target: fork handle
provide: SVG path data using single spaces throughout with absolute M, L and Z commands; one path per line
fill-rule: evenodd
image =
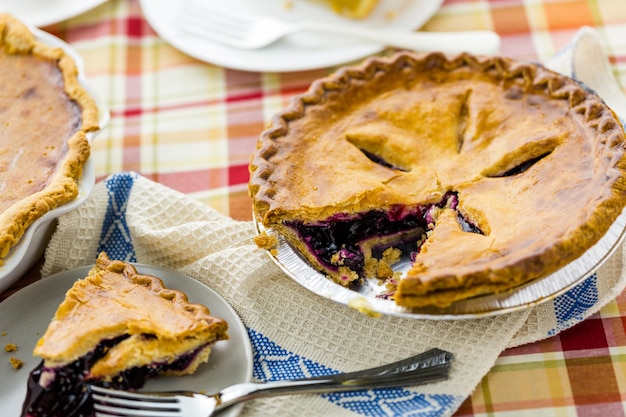
M 475 54 L 492 54 L 498 52 L 500 45 L 500 38 L 495 32 L 483 30 L 456 32 L 426 32 L 420 31 L 412 32 L 389 30 L 378 30 L 346 25 L 329 24 L 324 22 L 302 21 L 292 23 L 294 27 L 302 30 L 350 36 L 388 46 L 419 51 L 439 51 L 450 54 L 464 52 L 471 52 Z
M 263 383 L 241 383 L 226 388 L 217 395 L 219 403 L 217 411 L 243 401 L 265 397 L 303 393 L 319 393 L 345 391 L 381 387 L 395 387 L 435 382 L 447 379 L 453 357 L 451 353 L 438 349 L 432 349 L 428 351 L 400 361 L 360 371 L 321 376 L 312 378 L 282 381 L 274 381 Z

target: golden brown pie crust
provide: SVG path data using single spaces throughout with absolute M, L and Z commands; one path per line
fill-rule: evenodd
M 0 264 L 20 239 L 29 225 L 49 211 L 74 199 L 78 193 L 78 182 L 81 178 L 83 166 L 90 153 L 90 146 L 85 133 L 99 129 L 98 111 L 94 101 L 79 83 L 77 67 L 73 59 L 60 48 L 53 48 L 38 40 L 23 23 L 7 14 L 0 13 L 0 66 L 2 70 L 0 77 Z
M 615 114 L 593 93 L 575 81 L 535 64 L 502 57 L 478 57 L 467 54 L 450 57 L 437 53 L 419 55 L 403 51 L 390 58 L 370 58 L 358 67 L 344 67 L 334 74 L 314 82 L 307 93 L 295 97 L 288 108 L 275 116 L 261 137 L 250 165 L 250 193 L 257 222 L 284 235 L 314 266 L 345 286 L 345 268 L 334 275 L 321 265 L 285 221 L 320 222 L 338 213 L 360 213 L 439 203 L 448 192 L 458 193 L 458 208 L 440 208 L 411 269 L 401 281 L 393 297 L 397 304 L 409 307 L 446 306 L 455 301 L 485 293 L 504 291 L 557 270 L 581 255 L 602 237 L 623 209 L 626 199 L 625 184 L 624 129 Z M 481 229 L 482 234 L 462 232 L 457 213 Z M 509 174 L 511 169 L 534 158 L 538 158 L 522 173 Z M 365 151 L 379 157 L 394 167 L 384 166 L 367 157 Z
M 166 288 L 158 277 L 139 274 L 130 263 L 109 259 L 105 253 L 101 253 L 95 265 L 84 279 L 78 280 L 66 294 L 64 301 L 60 304 L 51 323 L 35 347 L 34 354 L 43 358 L 47 367 L 61 366 L 72 362 L 92 351 L 101 341 L 127 334 L 131 336 L 109 349 L 106 355 L 91 368 L 88 378 L 111 378 L 126 369 L 148 365 L 155 362 L 170 363 L 180 355 L 206 345 L 196 362 L 184 370 L 184 374 L 193 372 L 200 363 L 207 360 L 210 352 L 210 345 L 219 340 L 228 340 L 228 325 L 223 319 L 211 316 L 208 308 L 202 305 L 189 303 L 186 295 L 179 291 Z

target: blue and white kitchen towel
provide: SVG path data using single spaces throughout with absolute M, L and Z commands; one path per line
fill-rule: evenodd
M 254 378 L 260 381 L 304 377 L 314 374 L 356 370 L 401 359 L 436 346 L 455 354 L 450 380 L 416 388 L 382 389 L 336 394 L 282 397 L 252 401 L 244 406 L 241 416 L 450 416 L 471 393 L 504 349 L 546 338 L 585 319 L 618 295 L 625 287 L 621 249 L 596 273 L 562 296 L 529 310 L 488 318 L 465 320 L 436 321 L 389 317 L 371 318 L 350 308 L 311 293 L 290 279 L 253 243 L 254 227 L 252 223 L 235 221 L 184 195 L 134 173 L 119 173 L 99 182 L 84 205 L 60 218 L 58 227 L 47 248 L 42 273 L 44 277 L 69 269 L 93 263 L 100 250 L 106 250 L 111 258 L 152 265 L 179 271 L 207 284 L 231 304 L 247 327 L 254 351 Z

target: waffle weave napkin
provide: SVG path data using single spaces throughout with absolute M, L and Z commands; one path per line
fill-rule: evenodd
M 309 292 L 284 274 L 252 241 L 256 230 L 251 222 L 236 221 L 185 195 L 131 172 L 113 175 L 98 183 L 90 197 L 82 207 L 61 217 L 57 228 L 46 250 L 42 273 L 44 277 L 69 269 L 92 264 L 100 251 L 105 250 L 111 258 L 152 265 L 179 271 L 204 283 L 220 294 L 237 311 L 248 331 L 254 353 L 253 379 L 262 381 L 304 377 L 317 374 L 356 370 L 401 359 L 434 347 L 450 351 L 455 355 L 450 380 L 419 387 L 364 390 L 358 392 L 280 397 L 249 402 L 243 408 L 241 416 L 448 416 L 454 413 L 493 365 L 504 349 L 549 337 L 587 318 L 619 294 L 625 287 L 622 247 L 595 273 L 561 296 L 528 310 L 486 318 L 462 320 L 427 320 L 385 316 L 373 318 Z

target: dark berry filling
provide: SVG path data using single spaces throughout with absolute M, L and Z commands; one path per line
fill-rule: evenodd
M 128 334 L 113 339 L 102 341 L 92 352 L 65 366 L 53 369 L 44 368 L 43 361 L 30 373 L 28 381 L 27 392 L 23 407 L 22 416 L 35 417 L 90 416 L 85 412 L 93 407 L 90 402 L 88 388 L 84 379 L 91 367 L 107 353 L 109 349 L 128 337 Z M 50 373 L 54 375 L 50 382 L 44 381 Z
M 331 271 L 337 271 L 340 266 L 346 266 L 363 276 L 365 264 L 364 246 L 366 242 L 375 241 L 368 246 L 373 257 L 380 259 L 385 249 L 392 247 L 401 250 L 403 255 L 412 259 L 419 250 L 419 242 L 423 241 L 427 230 L 432 229 L 435 222 L 434 210 L 446 207 L 455 210 L 458 205 L 457 193 L 448 192 L 439 203 L 431 205 L 421 205 L 411 208 L 396 206 L 386 212 L 377 210 L 356 214 L 337 214 L 321 222 L 313 223 L 291 222 L 285 223 L 295 230 L 299 237 L 307 246 L 310 252 L 315 255 L 319 262 Z M 457 212 L 457 216 L 464 231 L 482 234 L 481 230 Z
M 43 361 L 29 374 L 27 393 L 23 406 L 22 417 L 94 417 L 93 403 L 90 398 L 89 384 L 119 389 L 139 389 L 144 385 L 146 380 L 168 371 L 186 370 L 201 350 L 205 348 L 206 344 L 193 351 L 181 356 L 175 361 L 171 363 L 153 363 L 147 366 L 131 368 L 119 374 L 110 381 L 95 380 L 86 378 L 90 368 L 106 354 L 108 350 L 129 336 L 125 335 L 101 342 L 93 351 L 81 358 L 65 366 L 52 369 L 44 368 Z M 53 379 L 46 383 L 47 377 L 43 375 L 53 373 Z
M 369 159 L 374 162 L 382 166 L 392 169 L 407 172 L 407 170 L 401 167 L 396 166 L 390 163 L 381 157 L 375 154 L 370 152 L 363 149 L 360 149 L 363 154 Z
M 524 172 L 529 169 L 538 162 L 549 155 L 550 155 L 551 151 L 550 151 L 533 158 L 531 158 L 521 163 L 505 172 L 498 175 L 494 175 L 494 177 L 505 177 L 514 176 Z

